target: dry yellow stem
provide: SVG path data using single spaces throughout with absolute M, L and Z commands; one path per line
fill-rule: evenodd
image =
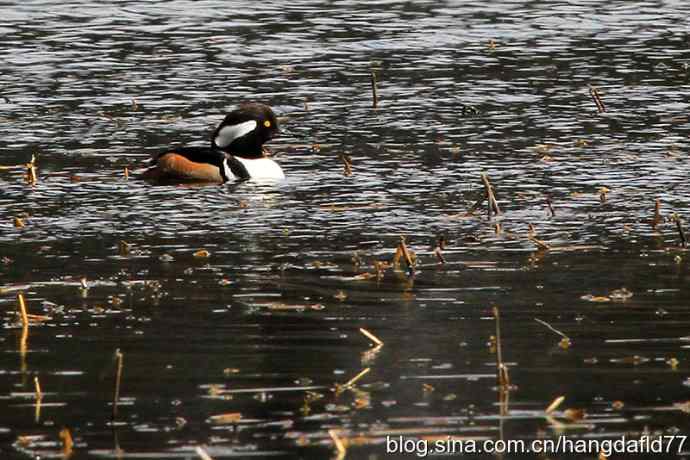
M 213 460 L 213 458 L 207 453 L 205 449 L 199 446 L 196 446 L 195 451 L 199 457 L 203 460 Z
M 560 396 L 555 399 L 552 402 L 546 409 L 544 413 L 549 414 L 553 412 L 564 402 L 565 398 L 565 396 Z
M 118 348 L 115 352 L 116 364 L 116 373 L 115 384 L 113 399 L 113 404 L 112 417 L 114 420 L 117 416 L 119 398 L 120 392 L 120 388 L 123 366 L 123 355 Z
M 361 371 L 361 372 L 351 379 L 340 388 L 344 389 L 351 388 L 354 384 L 370 371 L 370 368 L 367 368 Z
M 23 327 L 29 327 L 29 321 L 27 309 L 24 294 L 20 292 L 17 295 L 19 313 L 21 317 Z
M 210 257 L 210 252 L 204 249 L 201 249 L 197 251 L 192 255 L 196 258 L 206 258 Z
M 38 376 L 34 377 L 35 393 L 35 397 L 37 401 L 43 400 L 42 399 L 43 395 L 41 389 L 41 388 Z
M 72 436 L 68 428 L 64 428 L 60 431 L 59 436 L 62 442 L 62 446 L 63 458 L 69 458 L 73 453 L 73 445 L 74 445 L 73 441 Z
M 378 106 L 377 82 L 376 75 L 373 69 L 372 68 L 371 75 L 372 99 L 373 107 L 375 110 Z
M 344 454 L 346 451 L 346 447 L 342 440 L 338 435 L 338 434 L 337 430 L 333 429 L 332 429 L 328 431 L 328 432 L 334 443 L 339 454 Z
M 385 343 L 382 341 L 377 337 L 369 331 L 363 328 L 360 328 L 359 331 L 364 335 L 371 340 L 378 346 L 381 346 Z
M 230 424 L 239 422 L 242 418 L 241 413 L 237 412 L 228 413 L 211 416 L 209 419 L 212 423 L 217 424 Z
M 414 261 L 410 252 L 407 247 L 405 243 L 405 236 L 400 237 L 401 240 L 398 246 L 401 254 L 404 258 L 408 268 L 412 270 L 414 267 Z M 397 257 L 397 250 L 396 255 Z

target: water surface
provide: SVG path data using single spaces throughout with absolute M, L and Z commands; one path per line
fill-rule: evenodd
M 59 431 L 67 426 L 75 439 L 74 458 L 197 458 L 194 448 L 203 445 L 213 458 L 334 458 L 330 429 L 350 442 L 346 458 L 412 458 L 385 453 L 386 435 L 422 438 L 465 436 L 471 439 L 607 439 L 688 433 L 689 260 L 670 215 L 688 216 L 689 13 L 686 2 L 397 2 L 209 2 L 32 2 L 2 7 L 0 57 L 0 113 L 3 129 L 0 165 L 22 164 L 36 154 L 39 182 L 28 186 L 20 171 L 0 171 L 0 280 L 4 333 L 0 338 L 0 457 L 13 458 L 62 456 Z M 135 179 L 150 154 L 175 144 L 205 145 L 223 114 L 245 99 L 270 103 L 282 119 L 282 134 L 270 146 L 289 178 L 282 183 L 242 183 L 208 187 L 154 187 Z M 402 235 L 418 258 L 415 273 L 389 268 L 380 279 L 370 275 L 377 261 L 391 261 Z M 489 218 L 484 204 L 472 217 L 464 214 L 483 193 L 482 172 L 491 177 L 503 215 Z M 512 383 L 507 392 L 497 389 L 494 305 L 501 311 L 501 349 Z M 23 336 L 15 310 L 18 291 L 26 294 L 30 313 L 50 316 Z M 117 418 L 111 419 L 117 348 L 124 354 Z M 598 87 L 608 111 L 598 114 L 588 86 Z M 376 72 L 380 105 L 372 109 L 370 74 Z M 433 252 L 441 235 L 448 241 L 441 264 Z M 548 420 L 544 410 L 559 395 L 566 399 Z M 528 238 L 528 224 L 550 249 L 542 250 Z M 378 349 L 358 329 L 367 328 L 385 343 Z M 353 175 L 344 175 L 340 154 L 351 156 Z M 38 413 L 34 396 L 36 376 L 44 394 Z M 352 389 L 334 390 L 368 368 Z M 658 198 L 663 222 L 650 226 Z M 591 458 L 595 455 L 557 454 L 550 458 Z M 201 248 L 211 257 L 193 256 Z

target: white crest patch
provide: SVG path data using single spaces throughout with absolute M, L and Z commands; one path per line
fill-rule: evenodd
M 248 121 L 233 125 L 227 125 L 220 129 L 214 141 L 217 146 L 223 148 L 228 146 L 236 139 L 243 136 L 256 129 L 258 124 L 255 120 L 250 120 Z
M 284 179 L 285 176 L 281 167 L 273 160 L 269 158 L 249 159 L 237 157 L 235 158 L 242 163 L 247 171 L 251 179 Z

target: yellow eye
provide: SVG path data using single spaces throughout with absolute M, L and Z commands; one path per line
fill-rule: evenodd
M 267 121 L 263 121 L 265 122 L 263 123 L 266 128 L 272 127 L 271 126 L 271 122 L 269 120 L 265 120 Z

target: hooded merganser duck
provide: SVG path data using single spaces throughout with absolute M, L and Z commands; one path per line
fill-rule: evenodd
M 278 132 L 276 116 L 268 105 L 257 103 L 246 103 L 229 113 L 216 129 L 213 134 L 210 147 L 184 147 L 168 149 L 154 156 L 150 167 L 144 174 L 145 179 L 164 182 L 203 182 L 222 183 L 233 180 L 260 179 L 283 179 L 285 175 L 278 164 L 267 156 L 262 145 Z

